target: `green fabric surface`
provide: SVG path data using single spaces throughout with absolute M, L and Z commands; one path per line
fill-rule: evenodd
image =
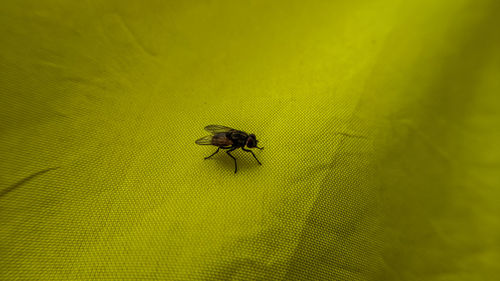
M 495 0 L 423 1 L 372 0 L 346 1 L 107 1 L 6 0 L 0 10 L 0 181 L 0 280 L 496 280 L 500 275 L 500 2 Z M 232 159 L 223 153 L 204 161 L 216 148 L 196 145 L 193 141 L 205 135 L 204 125 L 219 124 L 255 133 L 264 150 L 255 152 L 263 166 L 243 151 L 235 152 L 240 170 L 234 175 Z M 367 138 L 350 137 L 339 133 L 362 135 Z

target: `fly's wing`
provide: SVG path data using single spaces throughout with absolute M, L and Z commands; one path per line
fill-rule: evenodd
M 208 135 L 206 136 L 201 138 L 195 141 L 196 144 L 201 145 L 212 145 L 212 137 L 214 136 L 210 135 Z
M 234 129 L 227 127 L 219 125 L 209 125 L 204 128 L 204 129 L 209 132 L 213 134 L 229 132 L 234 130 Z

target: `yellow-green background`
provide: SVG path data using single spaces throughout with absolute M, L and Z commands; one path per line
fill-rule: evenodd
M 3 0 L 0 12 L 0 280 L 464 280 L 494 280 L 500 276 L 500 4 L 498 0 L 244 1 L 105 1 Z M 224 153 L 203 161 L 215 149 L 193 144 L 208 124 L 222 124 L 255 133 L 265 149 L 256 153 L 264 165 L 258 166 L 250 156 L 238 151 L 239 173 L 233 174 L 233 161 Z M 366 135 L 367 139 L 345 137 L 335 132 Z

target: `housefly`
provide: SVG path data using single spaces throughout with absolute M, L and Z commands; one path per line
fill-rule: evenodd
M 237 162 L 235 157 L 230 153 L 239 148 L 246 152 L 250 152 L 257 161 L 259 165 L 262 165 L 255 155 L 253 151 L 245 148 L 257 148 L 262 150 L 263 148 L 257 146 L 258 142 L 255 135 L 246 133 L 246 132 L 219 125 L 207 125 L 204 129 L 212 134 L 199 139 L 195 141 L 196 144 L 203 145 L 212 145 L 218 147 L 216 151 L 212 154 L 204 159 L 208 159 L 214 155 L 219 152 L 220 149 L 225 149 L 227 154 L 234 160 L 235 168 L 235 174 L 237 171 Z

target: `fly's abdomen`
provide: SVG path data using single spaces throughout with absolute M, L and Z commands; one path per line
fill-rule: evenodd
M 212 138 L 212 145 L 221 147 L 232 146 L 233 144 L 232 140 L 227 137 L 226 134 L 227 133 L 217 133 L 219 134 L 215 134 Z

